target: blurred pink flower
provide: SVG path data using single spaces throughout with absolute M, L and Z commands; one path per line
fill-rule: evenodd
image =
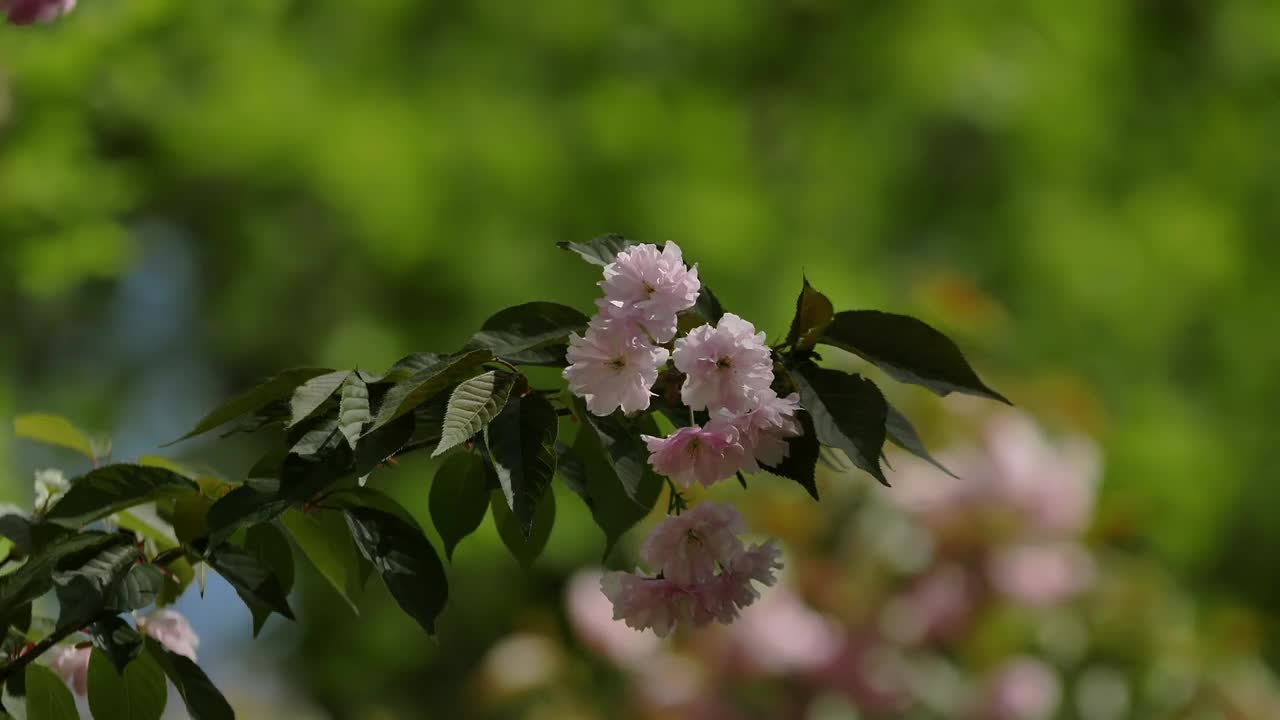
M 1049 443 L 1033 420 L 1025 414 L 1009 411 L 994 418 L 986 427 L 987 448 L 994 471 L 992 475 L 997 491 L 1010 503 L 1022 511 L 1032 532 L 1055 534 L 1071 534 L 1083 531 L 1091 518 L 1100 471 L 1100 460 L 1095 445 L 1082 437 L 1072 437 L 1057 445 Z
M 570 364 L 562 373 L 574 395 L 584 398 L 591 413 L 602 416 L 609 414 L 620 407 L 626 413 L 640 412 L 648 408 L 652 394 L 650 389 L 657 380 L 659 367 L 668 360 L 668 350 L 650 344 L 644 338 L 634 336 L 625 326 L 608 323 L 598 318 L 592 320 L 584 336 L 571 335 L 567 358 Z
M 72 689 L 77 694 L 83 696 L 87 694 L 87 673 L 92 649 L 91 646 L 79 647 L 69 645 L 60 647 L 51 653 L 52 658 L 48 666 L 63 679 Z
M 665 578 L 684 584 L 707 582 L 713 578 L 719 564 L 729 562 L 744 549 L 737 535 L 746 528 L 741 516 L 731 505 L 704 501 L 679 515 L 666 517 L 647 537 L 640 550 L 641 559 L 651 567 L 660 571 Z
M 54 20 L 73 11 L 76 6 L 76 0 L 0 0 L 0 13 L 6 14 L 9 22 L 15 25 L 26 25 L 34 23 L 46 23 Z
M 980 589 L 977 582 L 964 567 L 956 564 L 949 564 L 931 570 L 915 581 L 909 589 L 890 603 L 884 621 L 891 626 L 885 630 L 899 641 L 908 644 L 954 638 L 965 630 L 974 616 L 978 606 Z
M 989 682 L 984 717 L 994 720 L 1041 720 L 1053 716 L 1061 701 L 1062 689 L 1060 680 L 1054 669 L 1038 659 L 1020 656 L 1009 661 L 996 670 Z
M 687 586 L 661 578 L 616 571 L 603 574 L 599 587 L 614 607 L 613 619 L 625 621 L 626 625 L 637 630 L 652 629 L 658 637 L 665 637 L 673 630 L 677 623 L 704 624 L 709 621 L 709 616 L 702 610 L 701 585 Z
M 695 482 L 709 486 L 734 474 L 742 465 L 744 458 L 744 449 L 739 440 L 739 432 L 733 425 L 722 419 L 716 419 L 701 427 L 695 426 L 683 427 L 665 438 L 642 436 L 650 453 L 649 463 L 657 473 L 668 476 L 681 487 L 689 487 Z
M 1091 555 L 1078 544 L 1066 542 L 1047 544 L 1027 544 L 1001 548 L 994 552 L 988 562 L 988 575 L 993 587 L 999 592 L 1009 597 L 1033 606 L 1051 605 L 1070 598 L 1091 588 L 1095 578 L 1095 566 Z
M 613 619 L 613 608 L 609 600 L 601 591 L 602 572 L 589 570 L 578 572 L 569 580 L 566 591 L 566 605 L 568 619 L 580 641 L 589 648 L 622 667 L 637 667 L 646 663 L 658 649 L 659 641 L 657 637 L 643 633 L 638 633 Z
M 161 608 L 137 619 L 139 629 L 162 644 L 165 648 L 174 653 L 185 656 L 193 661 L 197 659 L 196 652 L 199 645 L 199 638 L 185 617 L 175 610 L 168 608 Z
M 619 253 L 613 262 L 604 268 L 604 278 L 599 284 L 605 292 L 605 298 L 597 303 L 603 314 L 630 322 L 638 322 L 657 344 L 671 341 L 677 330 L 677 314 L 692 307 L 696 302 L 700 289 L 697 268 L 688 268 L 683 261 L 680 248 L 673 242 L 667 242 L 660 252 L 654 244 L 635 245 Z
M 774 378 L 772 359 L 763 333 L 757 333 L 751 323 L 731 313 L 726 313 L 715 326 L 702 325 L 676 341 L 672 357 L 676 368 L 687 375 L 681 394 L 686 405 L 695 410 L 708 409 L 712 411 L 723 409 L 736 413 L 745 412 L 753 407 L 760 393 L 769 388 Z
M 793 394 L 782 399 L 770 388 L 766 388 L 758 394 L 755 406 L 748 411 L 733 418 L 732 422 L 739 429 L 745 452 L 743 469 L 749 472 L 759 472 L 759 465 L 776 466 L 785 459 L 789 451 L 788 438 L 799 435 L 803 430 L 794 416 L 800 407 L 798 394 Z
M 840 630 L 838 626 L 806 605 L 799 596 L 788 588 L 779 587 L 745 611 L 733 626 L 730 637 L 736 648 L 753 667 L 771 673 L 811 670 L 832 662 L 841 651 Z

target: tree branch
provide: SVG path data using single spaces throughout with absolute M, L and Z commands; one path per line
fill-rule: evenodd
M 81 629 L 80 627 L 74 625 L 69 627 L 56 628 L 52 634 L 37 643 L 9 663 L 0 668 L 0 685 L 4 684 L 14 673 L 21 670 L 63 640 Z M 115 614 L 104 611 L 84 625 L 87 627 L 100 620 Z

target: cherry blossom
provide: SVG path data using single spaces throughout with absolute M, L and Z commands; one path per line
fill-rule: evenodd
M 690 487 L 695 481 L 707 487 L 732 475 L 742 466 L 745 459 L 745 451 L 740 441 L 740 433 L 732 423 L 723 419 L 716 419 L 701 427 L 697 426 L 682 427 L 666 438 L 642 435 L 650 453 L 649 462 L 655 471 L 668 477 L 682 487 Z
M 714 577 L 718 562 L 726 558 L 733 558 L 744 549 L 736 534 L 745 530 L 745 524 L 741 516 L 729 505 L 708 502 L 697 505 L 680 515 L 668 517 L 654 529 L 645 541 L 640 552 L 642 560 L 652 567 L 659 569 L 664 577 L 678 583 L 700 583 L 708 581 Z
M 77 694 L 83 696 L 87 693 L 87 673 L 92 649 L 91 646 L 80 647 L 67 645 L 59 648 L 51 653 L 52 658 L 49 667 L 63 679 L 73 690 Z
M 139 629 L 159 642 L 171 652 L 196 660 L 196 653 L 200 640 L 187 620 L 180 612 L 167 608 L 161 608 L 139 618 L 137 622 Z
M 643 411 L 648 408 L 652 394 L 650 389 L 657 379 L 659 368 L 668 358 L 668 351 L 631 334 L 622 326 L 597 319 L 588 326 L 585 336 L 571 335 L 567 358 L 570 363 L 563 374 L 572 392 L 585 399 L 588 409 L 594 414 L 604 416 L 619 408 L 628 413 Z
M 745 453 L 744 471 L 759 472 L 759 465 L 776 466 L 787 457 L 789 450 L 787 439 L 801 434 L 802 428 L 795 415 L 800 408 L 799 397 L 796 393 L 783 398 L 770 388 L 766 388 L 760 392 L 754 408 L 734 418 L 732 422 L 738 428 Z
M 703 325 L 690 331 L 687 336 L 676 341 L 672 357 L 676 368 L 687 375 L 682 391 L 682 400 L 692 409 L 726 410 L 737 413 L 745 412 L 753 407 L 761 393 L 768 389 L 774 378 L 771 356 L 763 333 L 757 333 L 751 323 L 731 313 L 726 313 L 715 326 Z
M 695 304 L 701 287 L 696 266 L 691 269 L 684 264 L 680 248 L 673 242 L 667 242 L 661 251 L 653 244 L 635 245 L 619 253 L 604 270 L 604 278 L 599 284 L 605 292 L 605 298 L 598 303 L 603 315 L 639 323 L 656 343 L 668 343 L 676 334 L 678 313 L 690 309 Z

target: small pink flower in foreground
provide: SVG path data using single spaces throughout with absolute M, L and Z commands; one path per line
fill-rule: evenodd
M 91 651 L 91 647 L 64 646 L 51 653 L 52 657 L 49 667 L 63 679 L 73 690 L 77 694 L 83 696 L 87 693 L 87 674 Z
M 651 635 L 637 633 L 613 619 L 613 605 L 601 592 L 602 573 L 596 570 L 586 570 L 575 573 L 566 586 L 566 614 L 579 640 L 586 646 L 624 667 L 640 667 L 651 661 L 659 645 L 658 639 Z
M 992 585 L 1004 595 L 1033 606 L 1053 605 L 1088 590 L 1094 582 L 1096 572 L 1092 557 L 1083 547 L 1070 542 L 1018 545 L 1001 549 L 994 554 L 989 561 L 988 570 Z
M 701 288 L 696 266 L 691 269 L 684 264 L 680 248 L 673 242 L 668 242 L 660 252 L 654 244 L 635 245 L 619 253 L 613 262 L 604 268 L 604 279 L 599 284 L 605 292 L 605 299 L 599 303 L 602 312 L 612 317 L 636 319 L 658 344 L 668 342 L 674 337 L 677 327 L 677 314 L 694 306 Z
M 665 438 L 642 435 L 650 453 L 649 463 L 657 473 L 668 476 L 681 487 L 688 487 L 696 481 L 705 486 L 709 486 L 732 475 L 739 470 L 745 460 L 745 451 L 739 439 L 739 431 L 725 419 L 710 421 L 705 427 L 691 426 L 681 428 Z
M 153 611 L 137 620 L 139 629 L 159 642 L 170 651 L 195 661 L 199 639 L 186 618 L 180 613 L 171 609 L 164 608 Z
M 1041 661 L 1033 658 L 1025 657 L 1014 659 L 1005 664 L 996 672 L 989 685 L 986 716 L 998 720 L 1041 720 L 1053 716 L 1061 700 L 1062 689 L 1060 680 L 1054 670 Z
M 759 395 L 756 406 L 749 411 L 734 418 L 733 423 L 741 432 L 741 441 L 745 451 L 745 463 L 743 469 L 749 472 L 758 472 L 760 464 L 777 467 L 789 454 L 788 438 L 800 435 L 803 429 L 794 416 L 800 408 L 799 397 L 796 393 L 781 399 L 771 388 L 765 388 Z
M 724 409 L 737 413 L 748 411 L 763 391 L 768 389 L 774 377 L 770 352 L 765 343 L 765 333 L 755 333 L 754 325 L 729 312 L 723 316 L 715 327 L 704 325 L 690 331 L 687 336 L 676 341 L 673 357 L 675 366 L 687 376 L 681 395 L 686 405 L 695 410 L 708 409 L 714 410 Z
M 76 0 L 0 0 L 0 13 L 7 14 L 8 21 L 15 25 L 26 25 L 34 23 L 47 23 L 71 12 L 76 6 Z
M 585 336 L 571 335 L 567 358 L 571 365 L 562 372 L 573 393 L 585 399 L 588 409 L 594 414 L 604 416 L 619 408 L 628 413 L 643 411 L 649 407 L 652 385 L 657 381 L 658 369 L 668 359 L 668 351 L 630 334 L 625 327 L 610 324 L 597 318 L 588 327 Z
M 661 572 L 664 577 L 677 583 L 689 584 L 706 582 L 714 577 L 717 565 L 722 559 L 734 557 L 744 549 L 736 534 L 746 529 L 742 517 L 729 505 L 706 502 L 695 506 L 678 516 L 668 517 L 654 529 L 642 545 L 640 554 L 645 563 Z

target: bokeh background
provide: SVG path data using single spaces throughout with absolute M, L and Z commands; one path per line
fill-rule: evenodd
M 1048 433 L 1000 440 L 1026 417 L 998 416 L 968 401 L 899 393 L 934 449 L 1026 447 L 1036 476 L 1071 475 L 1089 487 L 1084 521 L 1068 540 L 1090 559 L 1080 587 L 1046 603 L 983 593 L 956 629 L 934 640 L 902 632 L 900 596 L 952 561 L 983 578 L 983 552 L 1009 542 L 1004 523 L 977 522 L 995 500 L 960 518 L 962 539 L 853 474 L 824 470 L 818 506 L 795 486 L 766 476 L 720 492 L 789 546 L 788 608 L 752 621 L 768 629 L 785 617 L 807 617 L 810 647 L 837 636 L 844 659 L 740 666 L 730 633 L 694 633 L 662 648 L 602 645 L 566 596 L 570 576 L 599 562 L 602 541 L 576 496 L 559 497 L 559 522 L 545 554 L 527 574 L 505 552 L 490 522 L 458 549 L 451 571 L 453 599 L 433 645 L 372 587 L 357 618 L 313 575 L 304 575 L 299 624 L 269 624 L 269 642 L 250 642 L 248 615 L 223 585 L 181 603 L 204 636 L 203 658 L 246 718 L 663 717 L 862 717 L 1276 718 L 1272 670 L 1280 658 L 1275 401 L 1280 395 L 1280 242 L 1280 3 L 1131 0 L 996 2 L 791 0 L 605 1 L 82 0 L 79 11 L 51 27 L 0 30 L 0 417 L 44 409 L 113 436 L 118 458 L 153 452 L 219 400 L 275 369 L 301 364 L 380 369 L 409 351 L 456 349 L 493 310 L 537 298 L 589 307 L 596 271 L 553 245 L 609 232 L 681 245 L 726 305 L 774 336 L 785 331 L 803 272 L 841 308 L 874 307 L 920 315 L 957 337 L 982 373 Z M 0 432 L 0 493 L 27 502 L 33 469 L 51 464 L 77 470 L 73 459 L 16 442 Z M 252 444 L 235 439 L 194 442 L 165 451 L 236 478 L 252 463 Z M 423 516 L 433 465 L 413 460 L 381 480 Z M 1083 445 L 1097 453 L 1096 472 L 1061 454 Z M 966 479 L 981 487 L 1001 471 L 979 463 Z M 849 660 L 866 637 L 872 659 Z M 610 560 L 629 564 L 634 542 Z

